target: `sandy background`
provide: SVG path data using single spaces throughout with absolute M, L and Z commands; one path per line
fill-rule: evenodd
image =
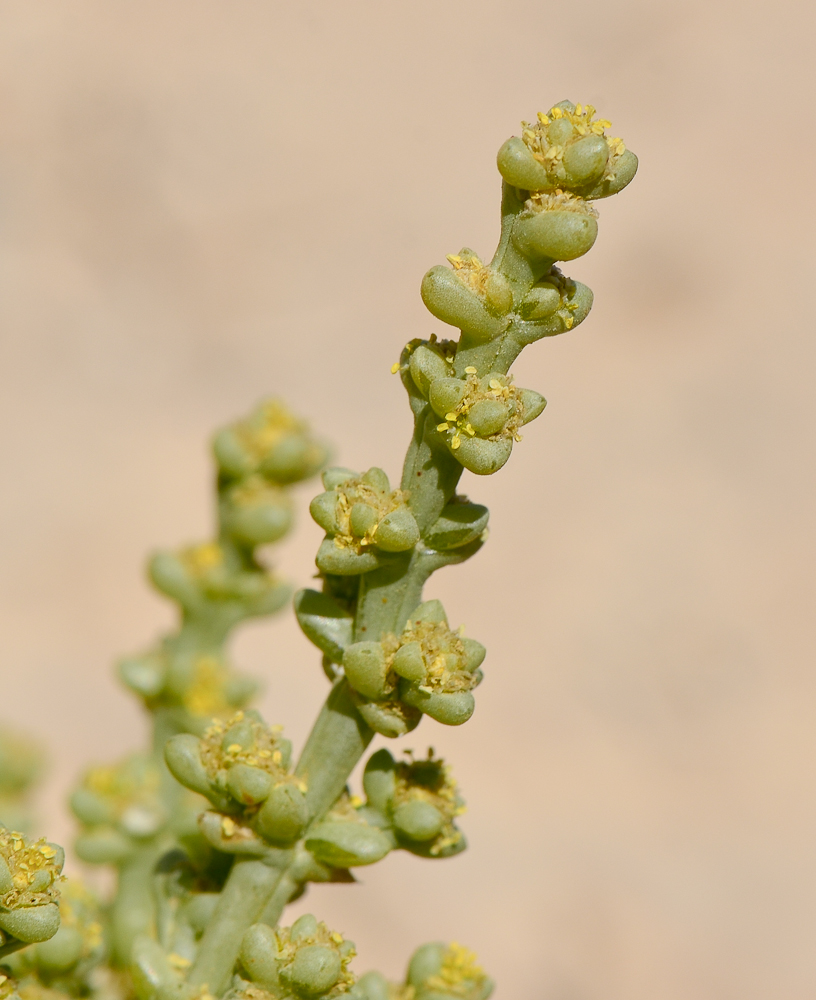
M 361 886 L 315 888 L 303 904 L 358 941 L 360 970 L 376 964 L 395 976 L 416 943 L 441 936 L 467 942 L 501 983 L 497 996 L 551 1000 L 799 1000 L 816 996 L 816 677 L 813 670 L 813 317 L 813 21 L 810 3 L 580 1 L 561 7 L 515 0 L 463 4 L 225 0 L 4 0 L 0 5 L 0 307 L 2 716 L 17 718 L 49 743 L 55 768 L 41 804 L 49 834 L 70 837 L 62 801 L 79 767 L 128 752 L 144 735 L 139 710 L 110 677 L 113 658 L 142 646 L 170 621 L 170 609 L 143 584 L 144 553 L 207 535 L 210 519 L 208 433 L 270 392 L 281 392 L 335 441 L 341 463 L 397 471 L 410 426 L 404 396 L 388 370 L 405 339 L 443 329 L 424 312 L 417 290 L 423 271 L 466 243 L 489 257 L 499 231 L 495 151 L 521 120 L 565 97 L 595 103 L 642 160 L 637 182 L 601 210 L 601 235 L 593 252 L 566 270 L 595 289 L 596 307 L 581 329 L 528 350 L 516 369 L 519 382 L 545 392 L 551 404 L 500 475 L 466 487 L 492 509 L 492 541 L 476 562 L 438 575 L 429 590 L 490 649 L 475 718 L 459 731 L 427 721 L 408 743 L 449 755 L 468 801 L 469 852 L 442 865 L 397 855 L 361 875 Z M 287 613 L 271 624 L 246 628 L 234 647 L 237 661 L 265 677 L 264 712 L 301 742 L 326 687 L 313 652 Z M 305 518 L 275 559 L 296 583 L 307 582 L 320 531 Z

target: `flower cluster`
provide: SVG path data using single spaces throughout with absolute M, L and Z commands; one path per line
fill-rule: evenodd
M 238 712 L 230 721 L 214 720 L 200 740 L 191 734 L 180 734 L 170 739 L 165 747 L 165 759 L 173 775 L 182 785 L 206 797 L 215 808 L 199 817 L 201 831 L 212 846 L 227 853 L 264 855 L 270 845 L 289 846 L 299 839 L 308 819 L 305 783 L 290 773 L 291 743 L 281 736 L 281 727 L 268 727 L 256 711 Z
M 410 960 L 405 981 L 401 984 L 391 984 L 378 972 L 370 972 L 360 977 L 354 989 L 359 1000 L 486 1000 L 492 992 L 494 984 L 478 964 L 474 953 L 456 942 L 445 944 L 436 942 L 424 945 L 417 949 Z
M 423 713 L 444 724 L 457 726 L 471 717 L 475 706 L 472 690 L 481 682 L 482 674 L 479 668 L 485 657 L 485 649 L 481 644 L 450 629 L 444 609 L 438 600 L 422 603 L 414 612 L 399 637 L 389 633 L 379 641 L 363 641 L 347 645 L 342 660 L 344 672 L 353 692 L 358 710 L 371 728 L 385 736 L 397 736 L 415 727 Z
M 144 843 L 153 839 L 165 828 L 169 818 L 168 810 L 161 797 L 161 774 L 155 762 L 148 755 L 134 754 L 115 765 L 94 767 L 87 772 L 82 783 L 73 793 L 70 802 L 72 810 L 84 827 L 75 843 L 75 851 L 84 862 L 94 864 L 121 864 L 129 859 Z
M 337 575 L 357 575 L 371 571 L 379 566 L 388 553 L 400 553 L 412 549 L 419 539 L 419 529 L 408 505 L 408 495 L 401 490 L 392 490 L 387 476 L 382 469 L 373 468 L 361 475 L 345 469 L 331 468 L 322 475 L 326 492 L 315 497 L 310 506 L 310 514 L 327 535 L 318 552 L 316 562 L 321 572 Z
M 331 1000 L 349 994 L 356 980 L 348 967 L 356 953 L 354 944 L 335 931 L 331 931 L 311 914 L 304 914 L 291 927 L 274 930 L 265 924 L 255 924 L 248 929 L 243 938 L 239 959 L 241 974 L 228 997 L 232 1000 Z
M 46 941 L 54 936 L 60 925 L 58 884 L 64 862 L 64 852 L 61 848 L 42 839 L 32 842 L 20 833 L 0 827 L 0 957 L 4 952 L 16 950 L 19 943 Z

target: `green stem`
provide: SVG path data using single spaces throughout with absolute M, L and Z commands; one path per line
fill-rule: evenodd
M 433 443 L 439 441 L 439 436 L 434 429 L 438 420 L 427 404 L 417 416 L 414 437 L 406 456 L 400 488 L 410 492 L 409 504 L 421 532 L 425 532 L 438 518 L 442 510 L 454 494 L 463 470 L 461 464 L 452 457 L 445 448 Z
M 270 900 L 281 878 L 281 870 L 270 866 L 258 859 L 237 857 L 221 893 L 214 913 L 201 939 L 196 960 L 189 973 L 188 982 L 195 986 L 205 986 L 214 997 L 220 995 L 228 988 L 244 933 L 252 924 L 257 922 Z
M 133 942 L 139 934 L 152 934 L 155 921 L 155 903 L 152 880 L 155 866 L 165 846 L 153 842 L 135 850 L 132 856 L 119 867 L 117 891 L 111 914 L 113 960 L 116 965 L 127 966 L 130 961 Z
M 299 883 L 285 871 L 261 915 L 259 921 L 272 927 L 276 927 L 285 908 L 299 887 Z
M 334 685 L 311 731 L 294 772 L 305 781 L 307 786 L 306 798 L 312 820 L 323 815 L 333 804 L 343 791 L 349 776 L 369 744 L 374 734 L 362 719 L 353 704 L 347 681 L 342 677 Z

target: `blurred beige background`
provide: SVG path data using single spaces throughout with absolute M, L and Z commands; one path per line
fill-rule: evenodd
M 495 151 L 521 120 L 565 97 L 594 103 L 642 159 L 635 184 L 601 209 L 601 235 L 592 253 L 565 270 L 594 287 L 597 305 L 582 328 L 526 351 L 517 380 L 545 392 L 551 405 L 499 476 L 465 485 L 492 509 L 492 540 L 476 562 L 438 575 L 429 590 L 490 649 L 475 718 L 460 731 L 426 722 L 407 744 L 449 755 L 468 801 L 469 852 L 443 865 L 395 855 L 362 875 L 359 887 L 317 887 L 302 904 L 357 940 L 360 970 L 376 964 L 395 976 L 417 942 L 441 936 L 467 942 L 499 981 L 498 1000 L 803 1000 L 816 996 L 816 684 L 813 666 L 813 358 L 814 21 L 809 2 L 534 2 L 290 3 L 273 0 L 3 0 L 0 45 L 0 245 L 2 332 L 2 708 L 49 743 L 54 769 L 40 808 L 52 837 L 71 837 L 62 802 L 79 768 L 137 747 L 145 732 L 139 710 L 111 679 L 113 658 L 143 645 L 170 621 L 170 610 L 143 583 L 145 551 L 205 536 L 211 520 L 207 434 L 269 392 L 281 392 L 335 441 L 341 463 L 397 471 L 409 431 L 408 407 L 389 368 L 405 339 L 443 329 L 424 312 L 417 290 L 423 272 L 465 243 L 489 256 L 499 229 Z M 315 655 L 288 614 L 242 632 L 234 656 L 266 681 L 263 711 L 301 742 L 326 688 Z M 296 583 L 307 582 L 320 532 L 306 518 L 275 560 Z

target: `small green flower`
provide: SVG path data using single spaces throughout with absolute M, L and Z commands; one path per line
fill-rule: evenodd
M 348 967 L 356 952 L 353 942 L 345 940 L 338 932 L 331 931 L 310 914 L 304 914 L 289 928 L 273 929 L 265 924 L 254 924 L 244 935 L 240 956 L 241 971 L 246 976 L 227 996 L 232 1000 L 334 1000 L 349 993 L 356 980 Z
M 76 840 L 75 848 L 82 861 L 93 864 L 120 864 L 127 860 L 139 847 L 157 836 L 166 827 L 169 815 L 161 796 L 161 773 L 151 757 L 135 754 L 115 765 L 94 767 L 87 772 L 81 785 L 71 796 L 71 809 L 83 825 L 83 830 Z
M 415 519 L 408 506 L 408 495 L 400 490 L 391 490 L 388 478 L 381 469 L 373 468 L 361 476 L 344 469 L 329 469 L 322 477 L 327 490 L 315 498 L 309 507 L 313 518 L 327 533 L 316 558 L 318 568 L 325 573 L 339 575 L 356 575 L 370 571 L 381 564 L 384 554 L 404 552 L 413 548 L 419 540 L 419 530 Z
M 267 845 L 288 846 L 298 839 L 308 819 L 304 782 L 290 773 L 291 743 L 282 737 L 282 727 L 266 725 L 256 711 L 237 712 L 229 721 L 215 719 L 200 739 L 190 734 L 181 734 L 169 739 L 165 749 L 165 758 L 172 773 L 186 787 L 208 798 L 216 809 L 200 818 L 201 830 L 212 845 L 227 853 L 264 854 Z
M 0 955 L 14 951 L 23 944 L 48 940 L 54 936 L 60 925 L 58 884 L 64 861 L 64 853 L 61 847 L 41 839 L 32 842 L 20 833 L 0 827 Z

